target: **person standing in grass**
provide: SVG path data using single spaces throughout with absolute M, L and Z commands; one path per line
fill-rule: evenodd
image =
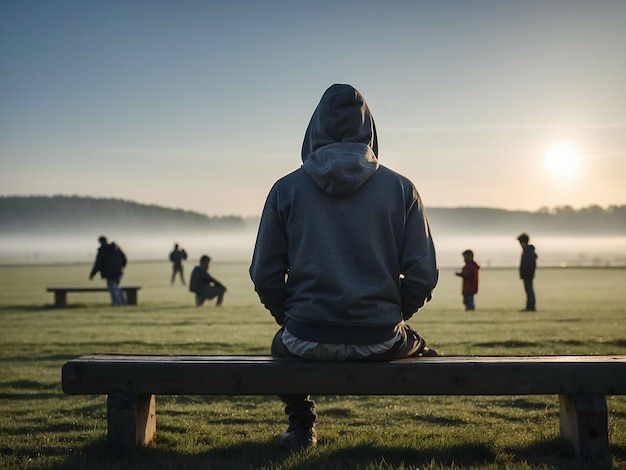
M 362 95 L 350 85 L 333 85 L 324 93 L 308 125 L 301 152 L 303 166 L 278 180 L 271 189 L 264 206 L 249 272 L 259 298 L 281 327 L 273 339 L 271 350 L 273 356 L 328 361 L 387 361 L 403 357 L 436 355 L 417 331 L 406 323 L 430 298 L 438 280 L 435 250 L 425 210 L 417 190 L 410 180 L 379 164 L 377 134 L 372 114 Z M 280 395 L 289 419 L 289 428 L 280 435 L 280 443 L 295 450 L 317 444 L 315 403 L 308 394 L 298 395 Z
M 185 285 L 184 275 L 183 268 L 183 263 L 187 258 L 187 254 L 185 250 L 176 243 L 172 252 L 170 253 L 169 258 L 172 263 L 173 269 L 171 279 L 171 284 L 173 285 L 175 280 L 176 274 L 179 274 L 182 284 Z
M 519 270 L 520 279 L 522 279 L 527 299 L 526 302 L 526 307 L 521 311 L 526 312 L 536 311 L 536 301 L 533 283 L 535 274 L 537 254 L 536 255 L 534 245 L 529 244 L 529 237 L 527 233 L 523 233 L 517 238 L 522 248 L 522 252 Z
M 196 294 L 195 299 L 196 306 L 202 306 L 205 301 L 217 297 L 216 304 L 218 307 L 222 305 L 224 296 L 227 289 L 223 284 L 209 274 L 208 270 L 210 266 L 211 258 L 206 255 L 202 255 L 200 259 L 200 264 L 193 269 L 190 280 L 189 290 Z
M 114 242 L 108 243 L 106 236 L 100 236 L 98 240 L 100 244 L 89 278 L 91 281 L 99 271 L 101 277 L 106 280 L 108 289 L 110 293 L 112 306 L 126 305 L 126 300 L 123 292 L 119 286 L 123 271 L 127 263 L 127 259 L 124 253 L 118 245 Z
M 466 311 L 475 311 L 474 295 L 478 293 L 479 277 L 479 265 L 474 260 L 474 256 L 473 251 L 468 249 L 462 253 L 465 263 L 465 264 L 461 271 L 455 273 L 456 276 L 462 277 L 462 288 L 463 302 Z

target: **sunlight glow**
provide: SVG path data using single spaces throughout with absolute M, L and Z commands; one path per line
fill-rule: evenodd
M 561 142 L 549 148 L 545 155 L 545 162 L 546 166 L 551 173 L 557 176 L 565 178 L 574 176 L 578 173 L 581 167 L 582 159 L 577 147 L 572 142 Z

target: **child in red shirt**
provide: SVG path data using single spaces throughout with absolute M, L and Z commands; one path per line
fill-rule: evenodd
M 455 275 L 463 278 L 462 288 L 463 302 L 466 311 L 471 311 L 475 310 L 474 295 L 478 293 L 479 273 L 480 266 L 473 259 L 474 255 L 472 250 L 465 250 L 462 254 L 465 261 L 465 265 L 460 272 L 455 272 Z

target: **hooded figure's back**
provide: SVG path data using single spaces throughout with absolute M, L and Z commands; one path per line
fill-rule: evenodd
M 250 273 L 261 300 L 281 324 L 296 337 L 311 341 L 353 344 L 374 344 L 394 338 L 396 326 L 404 319 L 408 319 L 424 302 L 436 285 L 437 273 L 435 254 L 425 213 L 415 187 L 407 178 L 379 165 L 376 129 L 369 107 L 359 92 L 349 85 L 333 85 L 323 95 L 311 119 L 305 135 L 301 155 L 304 166 L 276 182 L 268 195 L 260 225 Z

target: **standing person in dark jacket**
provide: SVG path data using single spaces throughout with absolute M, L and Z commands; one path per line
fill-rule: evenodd
M 224 296 L 227 289 L 223 284 L 211 276 L 208 272 L 211 260 L 208 255 L 202 255 L 199 266 L 194 267 L 190 279 L 189 290 L 196 294 L 195 299 L 196 306 L 202 306 L 207 299 L 212 299 L 217 297 L 216 306 L 222 306 Z
M 533 284 L 533 280 L 535 275 L 537 254 L 535 252 L 535 247 L 529 243 L 529 236 L 525 233 L 523 233 L 517 238 L 522 248 L 522 252 L 519 270 L 520 280 L 522 278 L 527 299 L 526 304 L 526 308 L 521 311 L 527 312 L 536 311 L 536 301 Z
M 185 285 L 184 275 L 183 268 L 183 263 L 187 258 L 187 254 L 185 250 L 178 245 L 180 244 L 174 244 L 174 250 L 170 253 L 169 258 L 173 265 L 173 269 L 171 279 L 171 284 L 174 284 L 175 277 L 177 273 L 179 274 L 182 284 Z
M 430 298 L 438 278 L 435 251 L 424 207 L 416 189 L 410 180 L 379 164 L 376 127 L 370 111 L 362 95 L 350 85 L 332 85 L 323 95 L 311 119 L 305 135 L 301 153 L 303 166 L 278 180 L 271 189 L 264 207 L 249 273 L 260 299 L 281 327 L 273 339 L 272 356 L 329 361 L 385 361 L 407 356 L 436 355 L 415 330 L 406 323 Z M 315 404 L 309 395 L 281 395 L 289 421 L 289 428 L 279 436 L 281 443 L 295 450 L 317 444 L 314 426 L 317 418 Z
M 474 260 L 474 255 L 472 250 L 465 250 L 462 254 L 465 262 L 464 266 L 460 272 L 455 272 L 456 276 L 463 277 L 462 288 L 463 302 L 466 311 L 475 311 L 474 295 L 478 293 L 479 277 L 479 265 Z
M 95 261 L 89 276 L 90 281 L 99 271 L 102 278 L 106 279 L 107 285 L 111 298 L 111 302 L 113 306 L 126 305 L 126 300 L 122 291 L 119 286 L 120 280 L 123 274 L 123 270 L 127 263 L 127 259 L 124 253 L 115 242 L 108 244 L 105 236 L 99 237 L 100 246 L 97 253 Z

